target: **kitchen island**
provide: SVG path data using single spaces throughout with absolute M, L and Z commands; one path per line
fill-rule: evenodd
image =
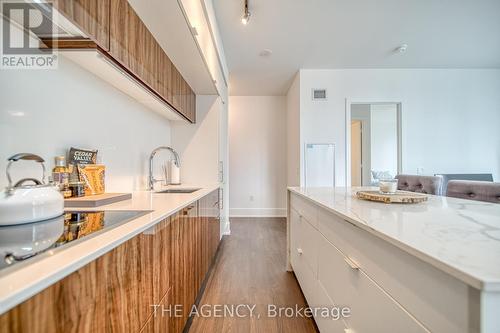
M 109 229 L 104 229 L 93 235 L 80 239 L 73 244 L 49 250 L 0 271 L 0 332 L 36 332 L 151 331 L 168 329 L 173 332 L 181 332 L 186 322 L 188 313 L 202 287 L 216 252 L 220 240 L 219 205 L 219 185 L 209 185 L 191 193 L 158 193 L 147 191 L 137 191 L 132 194 L 132 199 L 100 207 L 78 210 L 107 212 L 132 211 L 143 212 L 140 216 Z M 154 316 L 155 306 L 168 307 L 171 303 L 183 306 L 179 316 Z
M 427 202 L 416 204 L 387 204 L 357 199 L 355 193 L 362 188 L 288 188 L 288 238 L 289 270 L 293 270 L 310 305 L 350 306 L 352 316 L 337 321 L 315 318 L 321 331 L 332 332 L 350 329 L 356 332 L 500 332 L 500 205 L 496 204 L 435 196 L 430 196 Z

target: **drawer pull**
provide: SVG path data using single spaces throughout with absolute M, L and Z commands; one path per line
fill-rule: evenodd
M 354 270 L 359 270 L 360 268 L 359 264 L 356 263 L 356 262 L 349 258 L 344 258 L 345 262 Z
M 297 252 L 300 256 L 301 255 L 303 254 L 303 250 L 301 248 L 297 248 Z

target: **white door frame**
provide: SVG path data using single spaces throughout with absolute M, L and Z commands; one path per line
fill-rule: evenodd
M 345 98 L 345 169 L 346 179 L 345 183 L 347 188 L 351 186 L 351 153 L 350 155 L 351 147 L 351 104 L 397 104 L 397 143 L 398 159 L 397 172 L 402 173 L 403 158 L 402 139 L 402 106 L 405 102 L 397 98 L 381 98 L 373 99 Z

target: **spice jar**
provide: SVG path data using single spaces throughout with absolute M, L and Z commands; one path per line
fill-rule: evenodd
M 61 192 L 63 196 L 65 199 L 73 197 L 72 196 L 72 190 L 70 189 L 68 184 L 65 184 Z
M 71 197 L 83 197 L 85 194 L 85 182 L 81 182 L 77 181 L 79 182 L 73 182 L 69 183 L 69 187 L 71 191 Z

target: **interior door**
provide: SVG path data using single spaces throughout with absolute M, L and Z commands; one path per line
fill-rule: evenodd
M 359 120 L 352 120 L 351 123 L 351 186 L 362 186 L 363 182 L 362 147 L 362 122 Z

